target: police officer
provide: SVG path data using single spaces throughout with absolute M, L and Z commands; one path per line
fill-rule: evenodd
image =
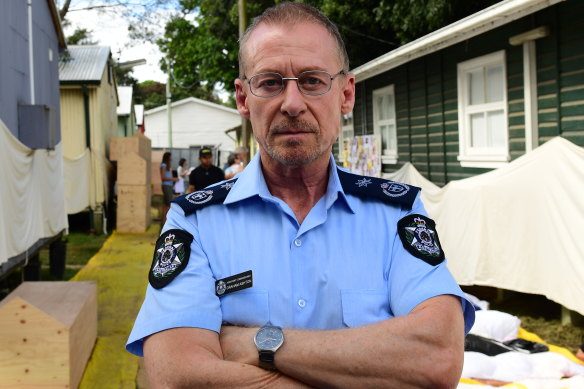
M 250 119 L 260 151 L 238 177 L 180 198 L 174 203 L 155 250 L 146 297 L 127 344 L 127 350 L 143 356 L 152 387 L 393 387 L 455 387 L 462 369 L 464 336 L 474 322 L 474 312 L 448 270 L 433 221 L 427 217 L 417 188 L 372 177 L 357 176 L 337 168 L 330 152 L 339 132 L 339 118 L 353 109 L 355 89 L 344 45 L 336 27 L 319 11 L 302 3 L 282 3 L 265 11 L 249 28 L 240 43 L 240 78 L 235 81 L 237 107 L 242 116 Z

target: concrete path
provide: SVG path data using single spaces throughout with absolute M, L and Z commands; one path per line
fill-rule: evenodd
M 154 223 L 146 233 L 124 233 L 114 232 L 100 250 L 71 281 L 98 281 L 98 338 L 80 385 L 80 389 L 136 388 L 140 359 L 125 351 L 125 343 L 130 332 L 144 296 L 147 284 L 147 275 L 152 259 L 154 244 L 158 236 L 160 228 L 159 223 Z

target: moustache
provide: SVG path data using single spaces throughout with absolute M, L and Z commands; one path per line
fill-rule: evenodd
M 318 127 L 311 123 L 307 121 L 303 120 L 286 120 L 270 127 L 270 134 L 275 134 L 295 132 L 299 133 L 304 132 L 318 133 L 319 131 Z

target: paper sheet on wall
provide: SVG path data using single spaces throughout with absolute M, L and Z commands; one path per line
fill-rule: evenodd
M 364 136 L 356 136 L 351 138 L 345 139 L 343 147 L 343 166 L 352 172 L 357 174 L 376 177 L 381 177 L 381 165 L 379 139 L 374 135 L 366 135 Z

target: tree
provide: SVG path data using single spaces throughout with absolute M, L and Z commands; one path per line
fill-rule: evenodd
M 92 31 L 87 29 L 78 27 L 72 34 L 66 37 L 66 45 L 95 45 L 98 43 L 95 41 L 93 41 L 91 37 Z
M 423 35 L 497 2 L 496 0 L 307 0 L 305 2 L 313 5 L 320 9 L 337 24 L 346 44 L 352 69 Z M 184 0 L 180 2 L 181 10 L 166 25 L 164 37 L 156 42 L 170 60 L 176 79 L 187 84 L 196 84 L 206 93 L 211 93 L 213 85 L 218 84 L 232 92 L 233 81 L 238 75 L 237 53 L 238 49 L 238 13 L 237 1 L 195 0 Z M 247 16 L 249 20 L 258 15 L 266 8 L 281 1 L 277 0 L 247 0 L 246 4 Z

